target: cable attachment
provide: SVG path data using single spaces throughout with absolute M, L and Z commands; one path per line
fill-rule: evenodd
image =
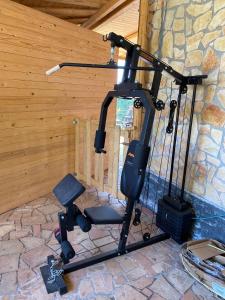
M 136 226 L 138 226 L 141 222 L 141 218 L 140 220 L 141 216 L 141 210 L 139 208 L 135 208 L 135 216 L 133 221 L 133 225 Z
M 48 257 L 49 273 L 50 271 L 49 276 L 47 280 L 48 284 L 52 284 L 52 283 L 56 282 L 56 279 L 63 275 L 64 270 L 62 269 L 61 262 L 54 258 L 54 256 L 50 256 Z
M 165 107 L 165 103 L 161 100 L 159 100 L 155 102 L 155 107 L 158 111 L 162 111 Z
M 106 35 L 102 35 L 104 36 L 102 37 L 104 42 L 108 41 L 109 34 L 108 36 L 108 34 L 104 34 Z
M 110 65 L 116 65 L 116 63 L 114 59 L 115 53 L 115 43 L 113 42 L 111 42 L 110 57 L 110 59 L 108 63 Z
M 173 132 L 173 126 L 174 118 L 175 110 L 177 106 L 177 102 L 176 100 L 172 100 L 170 103 L 170 108 L 169 119 L 168 124 L 166 130 L 167 133 L 169 134 Z
M 143 107 L 143 104 L 139 98 L 135 99 L 134 103 L 134 107 L 137 109 L 141 109 L 139 108 Z
M 187 86 L 188 85 L 183 85 L 182 87 L 181 94 L 186 94 L 188 89 Z

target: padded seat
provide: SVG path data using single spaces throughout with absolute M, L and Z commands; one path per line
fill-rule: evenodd
M 85 187 L 71 174 L 68 174 L 63 178 L 53 190 L 53 192 L 56 197 L 63 206 L 67 207 L 71 206 L 76 199 L 85 191 Z
M 110 207 L 106 206 L 101 206 L 99 207 L 95 207 L 87 208 L 84 210 L 84 214 L 89 218 L 92 224 L 120 224 L 123 222 L 123 218 L 117 211 Z

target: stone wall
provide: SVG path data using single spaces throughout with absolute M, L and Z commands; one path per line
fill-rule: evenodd
M 189 163 L 186 184 L 186 188 L 190 193 L 215 206 L 219 209 L 225 210 L 225 139 L 224 135 L 225 113 L 225 0 L 161 0 L 155 1 L 151 0 L 150 5 L 150 12 L 153 16 L 149 29 L 149 50 L 155 55 L 171 65 L 177 70 L 187 75 L 208 74 L 208 79 L 198 88 L 193 125 Z M 165 77 L 161 86 L 159 97 L 166 102 L 166 110 L 157 114 L 154 131 L 154 135 L 157 135 L 156 146 L 153 156 L 152 170 L 155 174 L 159 173 L 165 130 L 168 120 L 169 104 L 172 84 L 173 89 L 171 98 L 176 100 L 177 88 L 170 78 Z M 178 175 L 177 183 L 179 187 L 181 182 L 185 148 L 185 140 L 188 128 L 192 89 L 189 87 L 185 106 L 185 95 L 182 103 L 177 150 L 177 157 L 175 163 L 175 171 Z M 171 136 L 167 135 L 166 138 L 162 166 L 161 177 L 170 177 L 167 171 L 167 159 L 169 155 Z M 157 121 L 160 121 L 158 131 L 161 135 L 157 134 Z

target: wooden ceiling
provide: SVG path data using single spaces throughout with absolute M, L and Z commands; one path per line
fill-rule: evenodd
M 135 43 L 137 42 L 138 20 L 139 22 L 139 4 L 140 0 L 133 0 L 133 1 L 126 6 L 127 7 L 122 8 L 116 13 L 111 16 L 108 17 L 107 20 L 94 28 L 94 31 L 104 35 L 112 31 L 120 35 L 124 36 L 131 41 Z
M 93 29 L 105 21 L 114 14 L 128 5 L 135 0 L 12 0 L 18 3 L 22 4 L 41 11 L 48 14 L 52 15 L 70 22 L 91 29 Z

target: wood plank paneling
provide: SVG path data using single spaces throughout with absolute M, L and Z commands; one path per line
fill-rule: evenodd
M 47 13 L 69 21 L 70 22 L 78 24 L 82 24 L 87 18 L 89 18 L 99 10 L 108 0 L 12 0 L 19 3 Z
M 32 200 L 51 191 L 53 187 L 65 174 L 74 170 L 75 146 L 73 122 L 74 117 L 85 118 L 98 116 L 101 103 L 107 91 L 112 88 L 116 78 L 116 71 L 107 71 L 92 69 L 76 69 L 66 68 L 51 77 L 45 77 L 45 71 L 56 64 L 65 61 L 87 62 L 94 63 L 105 63 L 109 56 L 109 45 L 103 42 L 99 34 L 76 26 L 8 0 L 0 0 L 1 9 L 0 14 L 0 144 L 0 213 Z

